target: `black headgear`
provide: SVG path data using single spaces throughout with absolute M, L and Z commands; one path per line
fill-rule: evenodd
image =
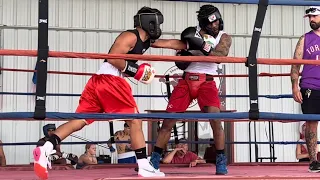
M 138 13 L 138 14 L 134 16 L 134 27 L 140 27 L 145 31 L 146 31 L 150 38 L 150 39 L 155 40 L 159 38 L 161 36 L 162 32 L 159 25 L 163 23 L 163 16 L 161 13 L 157 12 L 149 12 L 147 13 Z M 150 8 L 151 10 L 152 11 L 156 11 L 155 10 Z
M 221 13 L 220 13 L 218 8 L 214 6 L 210 5 L 203 5 L 198 12 L 198 17 L 199 25 L 203 30 L 207 31 L 208 34 L 213 35 L 214 35 L 211 28 L 208 27 L 209 24 L 218 20 L 219 20 L 219 29 L 220 31 L 224 29 L 223 19 L 222 18 Z
M 56 128 L 55 124 L 48 124 L 44 126 L 43 127 L 43 132 L 46 138 L 47 137 L 48 138 L 49 137 L 48 130 L 52 129 L 55 130 L 56 130 Z

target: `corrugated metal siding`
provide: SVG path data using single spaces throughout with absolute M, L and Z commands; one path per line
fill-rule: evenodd
M 49 23 L 50 28 L 49 37 L 50 50 L 59 51 L 94 52 L 107 53 L 113 41 L 122 30 L 134 27 L 132 17 L 141 6 L 152 6 L 162 11 L 165 17 L 163 28 L 164 33 L 163 38 L 179 38 L 179 34 L 185 27 L 195 25 L 197 21 L 195 13 L 203 3 L 169 2 L 146 0 L 59 0 L 50 0 Z M 265 21 L 259 46 L 258 57 L 275 58 L 291 58 L 297 38 L 309 29 L 308 23 L 303 18 L 304 7 L 269 6 Z M 37 30 L 38 0 L 10 1 L 0 0 L 0 24 L 8 25 L 1 32 L 1 47 L 9 49 L 37 49 Z M 246 57 L 248 54 L 253 26 L 257 9 L 256 5 L 245 5 L 217 4 L 224 17 L 225 31 L 233 35 L 233 44 L 229 56 Z M 1 132 L 0 137 L 3 142 L 33 142 L 39 139 L 42 134 L 41 127 L 48 122 L 1 121 Z M 89 77 L 85 76 L 53 75 L 48 75 L 48 93 L 80 93 Z M 94 60 L 56 58 L 49 60 L 49 70 L 96 73 L 102 61 Z M 33 73 L 21 73 L 3 72 L 2 76 L 3 86 L 3 91 L 20 92 L 32 92 L 31 78 Z M 261 77 L 259 81 L 259 94 L 291 94 L 289 77 Z M 34 107 L 33 97 L 27 96 L 7 96 L 2 97 L 3 102 L 1 110 L 5 112 L 12 111 L 33 111 Z M 299 106 L 290 99 L 271 100 L 260 98 L 260 111 L 299 113 Z M 47 111 L 73 112 L 77 106 L 78 97 L 47 97 Z M 30 163 L 32 146 L 6 146 L 5 148 L 8 164 L 21 163 Z M 76 133 L 90 140 L 107 140 L 109 128 L 107 123 L 97 122 Z M 274 123 L 275 141 L 295 141 L 298 137 L 296 123 Z M 3 58 L 3 66 L 9 68 L 33 69 L 37 58 L 7 56 Z M 247 78 L 227 78 L 227 94 L 248 94 Z M 141 112 L 147 109 L 164 109 L 166 105 L 166 100 L 162 98 L 136 98 Z M 295 145 L 276 145 L 276 151 L 277 161 L 295 161 Z M 161 94 L 164 86 L 160 83 L 154 83 L 148 86 L 132 82 L 134 94 Z M 248 98 L 227 98 L 227 109 L 235 109 L 239 111 L 248 111 Z M 248 141 L 248 128 L 248 123 L 236 123 L 235 130 L 235 141 Z M 249 145 L 236 145 L 235 152 L 236 152 L 235 161 L 249 161 Z M 291 70 L 289 66 L 265 66 L 259 66 L 259 72 L 287 73 Z M 247 74 L 247 70 L 243 64 L 227 64 L 226 74 Z M 257 141 L 268 141 L 264 131 L 268 126 L 266 122 L 258 123 L 257 131 L 258 132 Z M 83 145 L 63 145 L 62 150 L 80 155 L 83 151 Z M 156 67 L 159 74 L 164 74 L 174 63 L 153 63 Z M 173 50 L 151 49 L 146 54 L 160 54 L 173 55 Z M 269 150 L 267 145 L 259 145 L 260 156 L 268 156 Z M 115 131 L 121 128 L 122 123 L 117 123 Z M 67 138 L 66 141 L 79 141 L 74 138 Z M 22 152 L 30 152 L 26 157 Z M 106 150 L 99 148 L 105 153 L 110 153 Z M 145 124 L 144 131 L 148 132 Z

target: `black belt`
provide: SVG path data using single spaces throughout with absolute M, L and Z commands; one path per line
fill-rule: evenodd
M 188 76 L 188 80 L 197 81 L 199 81 L 200 78 L 199 75 L 195 74 L 191 74 Z M 213 75 L 206 74 L 206 81 L 213 81 L 214 79 Z M 185 81 L 186 79 L 186 73 L 183 73 L 182 77 Z

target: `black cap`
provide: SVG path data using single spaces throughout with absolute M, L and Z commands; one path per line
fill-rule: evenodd
M 180 138 L 179 141 L 179 143 L 182 143 L 187 142 L 187 139 L 183 138 Z

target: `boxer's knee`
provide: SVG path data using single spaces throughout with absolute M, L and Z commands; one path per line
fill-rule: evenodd
M 160 132 L 166 133 L 170 133 L 171 134 L 172 129 L 176 123 L 176 120 L 164 120 L 162 125 L 160 129 Z
M 213 132 L 220 133 L 218 132 L 223 131 L 223 129 L 222 124 L 220 120 L 210 120 L 210 124 L 213 130 Z M 203 112 L 206 113 L 220 113 L 220 109 L 218 107 L 210 106 L 204 106 L 203 108 Z

